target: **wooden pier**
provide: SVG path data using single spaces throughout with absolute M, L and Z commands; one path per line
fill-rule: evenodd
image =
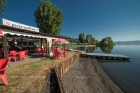
M 124 55 L 118 54 L 111 54 L 97 53 L 86 53 L 86 55 L 85 53 L 86 57 L 99 59 L 103 59 L 110 60 L 108 59 L 113 60 L 129 60 L 131 58 L 129 57 Z

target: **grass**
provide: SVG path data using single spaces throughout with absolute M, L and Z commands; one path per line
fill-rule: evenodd
M 31 93 L 40 93 L 46 89 L 47 88 L 50 89 L 47 87 L 46 86 L 46 84 L 49 84 L 49 79 L 48 81 L 49 74 L 52 68 L 53 68 L 64 61 L 65 60 L 69 59 L 71 57 L 75 54 L 77 53 L 75 52 L 67 52 L 67 56 L 66 58 L 58 59 L 52 59 L 48 58 L 34 62 L 26 64 L 23 64 L 15 67 L 7 68 L 6 72 L 9 84 L 8 86 L 0 85 L 0 93 L 20 93 L 24 92 Z M 3 84 L 3 82 L 1 78 L 0 80 L 0 84 Z

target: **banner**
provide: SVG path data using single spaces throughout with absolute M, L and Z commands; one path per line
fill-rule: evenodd
M 17 28 L 31 31 L 39 32 L 39 28 L 26 25 L 12 21 L 6 19 L 2 19 L 3 26 L 4 25 L 5 25 Z

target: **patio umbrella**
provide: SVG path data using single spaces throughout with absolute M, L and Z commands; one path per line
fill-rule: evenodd
M 3 36 L 4 35 L 2 30 L 0 30 L 0 36 Z
M 56 38 L 58 39 L 53 40 L 53 43 L 62 44 L 68 44 L 69 43 L 66 39 L 60 38 Z
M 69 42 L 67 40 L 60 38 L 56 38 L 58 39 L 53 40 L 53 43 L 64 44 L 68 44 Z

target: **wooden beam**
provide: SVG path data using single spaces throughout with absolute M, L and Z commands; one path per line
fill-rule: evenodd
M 4 34 L 3 39 L 3 46 L 4 58 L 7 58 L 8 56 L 7 43 L 8 43 L 7 40 L 7 36 L 8 35 Z
M 43 39 L 43 38 L 41 38 L 41 47 L 42 49 Z

